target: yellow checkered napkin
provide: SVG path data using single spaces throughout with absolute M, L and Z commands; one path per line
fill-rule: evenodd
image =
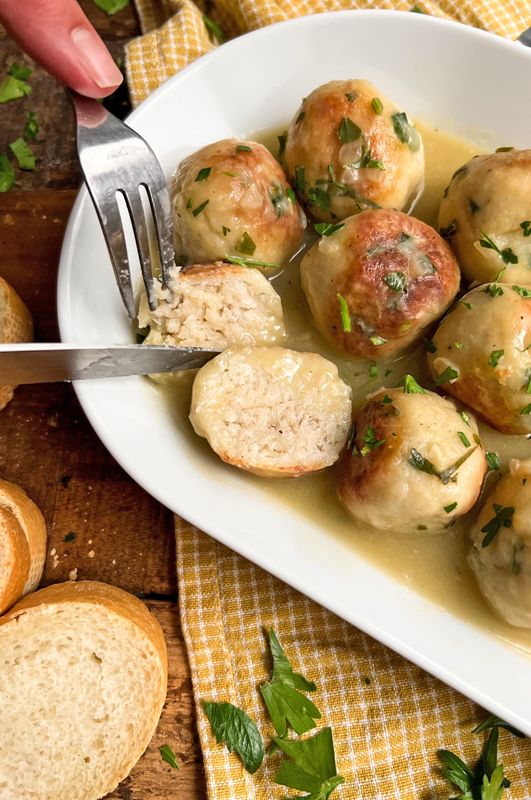
M 272 782 L 280 756 L 270 758 L 254 777 L 247 774 L 236 757 L 214 741 L 200 700 L 229 701 L 247 711 L 267 737 L 274 733 L 264 713 L 257 687 L 269 675 L 263 628 L 274 628 L 296 670 L 318 683 L 315 701 L 324 714 L 322 723 L 333 727 L 338 770 L 347 782 L 337 792 L 338 800 L 443 800 L 453 793 L 437 771 L 436 749 L 449 748 L 471 764 L 481 749 L 482 737 L 471 734 L 471 729 L 486 716 L 483 710 L 397 655 L 183 521 L 176 518 L 178 574 L 182 623 L 190 660 L 210 800 L 263 800 L 285 796 L 286 791 Z M 127 70 L 132 101 L 137 104 L 171 75 L 213 47 L 201 16 L 206 10 L 204 0 L 136 0 L 144 34 L 127 45 Z M 217 21 L 228 37 L 268 24 L 308 13 L 349 8 L 411 9 L 412 0 L 217 0 L 208 3 L 208 14 Z M 417 0 L 416 7 L 429 14 L 449 17 L 513 38 L 531 25 L 531 0 Z M 508 800 L 531 800 L 531 752 L 528 742 L 501 733 L 501 755 L 512 784 Z
M 421 11 L 431 15 L 450 18 L 514 39 L 531 25 L 531 0 L 419 0 L 415 3 L 411 0 L 195 0 L 136 0 L 143 35 L 127 44 L 126 62 L 132 105 L 138 104 L 163 82 L 184 66 L 213 48 L 202 18 L 204 11 L 220 25 L 226 37 L 230 38 L 260 27 L 306 14 L 347 9 L 393 9 L 408 11 L 414 6 Z

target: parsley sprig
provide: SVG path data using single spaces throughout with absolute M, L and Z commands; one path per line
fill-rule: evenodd
M 204 701 L 203 707 L 210 723 L 218 744 L 224 742 L 230 752 L 236 752 L 241 759 L 246 770 L 252 774 L 261 766 L 264 756 L 264 749 L 262 737 L 254 721 L 241 709 L 228 702 L 208 702 Z
M 481 528 L 481 532 L 486 534 L 482 541 L 482 547 L 484 548 L 490 545 L 497 535 L 502 527 L 508 528 L 512 526 L 512 522 L 515 509 L 514 507 L 505 507 L 499 504 L 493 504 L 494 517 Z
M 333 741 L 331 727 L 326 727 L 313 736 L 304 740 L 285 740 L 278 737 L 273 740 L 286 756 L 276 774 L 274 779 L 277 784 L 309 793 L 293 800 L 326 800 L 335 789 L 344 782 L 344 778 L 337 774 Z
M 502 249 L 494 242 L 492 238 L 482 231 L 479 241 L 480 246 L 486 249 L 490 249 L 496 252 L 502 259 L 505 264 L 514 264 L 518 263 L 518 257 L 510 247 L 506 247 Z

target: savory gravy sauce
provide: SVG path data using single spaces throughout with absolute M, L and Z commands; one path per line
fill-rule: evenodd
M 248 475 L 248 481 L 257 482 L 273 503 L 287 504 L 327 530 L 329 535 L 377 564 L 381 569 L 453 614 L 488 631 L 531 654 L 531 631 L 512 627 L 497 617 L 480 594 L 466 560 L 468 528 L 478 507 L 442 533 L 430 534 L 416 532 L 408 535 L 373 530 L 351 518 L 336 498 L 333 468 L 318 474 L 294 479 L 266 479 Z M 298 264 L 303 254 L 299 254 L 284 272 L 272 281 L 281 296 L 288 336 L 285 346 L 298 350 L 319 352 L 337 364 L 342 378 L 353 388 L 354 408 L 359 407 L 367 395 L 383 385 L 396 386 L 404 374 L 411 372 L 424 384 L 428 380 L 424 345 L 393 362 L 377 362 L 378 374 L 372 378 L 369 370 L 374 361 L 342 359 L 330 350 L 313 328 L 300 286 Z M 479 151 L 470 143 L 452 138 L 435 129 L 418 124 L 423 138 L 426 158 L 426 182 L 424 192 L 412 213 L 436 228 L 438 208 L 442 193 L 455 170 Z M 531 442 L 522 436 L 506 436 L 480 424 L 480 434 L 486 450 L 498 452 L 502 461 L 501 472 L 489 474 L 485 488 L 486 492 L 506 469 L 510 458 L 531 457 Z M 174 385 L 165 385 L 164 390 L 175 422 L 211 459 L 218 459 L 203 440 L 195 435 L 188 420 L 192 376 L 188 375 Z M 253 136 L 277 153 L 276 130 Z M 315 240 L 309 233 L 308 244 Z

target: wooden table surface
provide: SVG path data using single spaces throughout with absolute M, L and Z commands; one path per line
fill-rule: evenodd
M 196 730 L 190 674 L 179 622 L 172 515 L 131 480 L 104 448 L 87 421 L 70 385 L 21 386 L 0 417 L 0 476 L 21 485 L 41 508 L 47 523 L 49 539 L 43 585 L 70 579 L 68 573 L 77 568 L 77 578 L 99 580 L 114 584 L 143 598 L 162 624 L 169 650 L 169 694 L 156 734 L 141 761 L 109 798 L 127 800 L 194 800 L 205 797 L 205 782 Z M 39 160 L 34 172 L 17 173 L 17 183 L 9 193 L 0 194 L 0 273 L 21 295 L 34 317 L 37 341 L 58 341 L 55 294 L 59 254 L 66 224 L 80 181 L 75 152 L 73 116 L 63 89 L 38 66 L 31 78 L 32 96 L 0 106 L 0 152 L 5 152 L 8 144 L 21 135 L 28 111 L 36 111 L 41 128 L 34 150 Z M 110 18 L 89 0 L 80 3 L 117 58 L 121 56 L 125 42 L 139 33 L 138 21 L 131 5 Z M 13 61 L 29 61 L 0 27 L 1 75 Z M 182 767 L 177 772 L 159 758 L 159 745 L 170 743 Z M 120 91 L 115 107 L 126 108 L 126 91 Z M 74 541 L 65 541 L 65 535 L 75 533 Z

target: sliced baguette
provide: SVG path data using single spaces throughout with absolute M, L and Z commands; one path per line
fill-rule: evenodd
M 12 606 L 23 594 L 30 567 L 30 554 L 28 542 L 21 525 L 14 515 L 0 506 L 0 613 Z
M 26 568 L 23 589 L 13 602 L 26 593 L 32 591 L 37 587 L 42 575 L 45 559 L 47 535 L 45 522 L 41 512 L 34 502 L 30 499 L 22 488 L 17 485 L 4 480 L 0 479 L 0 508 L 14 517 L 20 526 L 27 542 L 27 547 L 29 554 L 29 563 Z M 0 598 L 5 574 L 0 570 Z M 0 613 L 5 609 L 0 600 Z
M 33 334 L 33 322 L 29 311 L 13 288 L 4 280 L 0 277 L 0 342 L 5 343 L 27 342 L 32 340 Z M 12 398 L 15 387 L 11 386 L 0 386 L 0 411 L 4 408 Z
M 167 684 L 167 655 L 164 637 L 158 621 L 137 598 L 113 586 L 96 582 L 69 582 L 50 586 L 27 596 L 0 620 L 0 800 L 97 800 L 113 790 L 129 773 L 146 748 L 154 732 L 165 700 Z

